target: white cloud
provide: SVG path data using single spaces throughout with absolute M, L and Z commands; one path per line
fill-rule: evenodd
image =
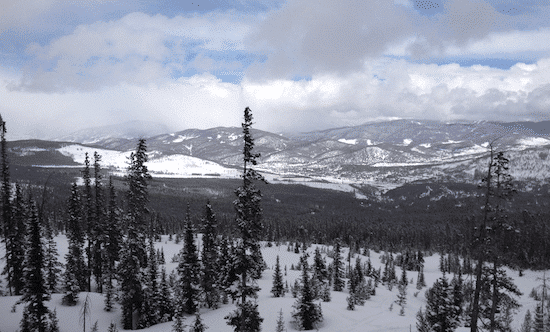
M 196 65 L 198 70 L 214 70 L 218 69 L 233 70 L 240 69 L 240 65 L 237 61 L 215 60 L 201 54 L 189 65 L 184 64 L 188 52 L 201 52 L 201 50 L 215 50 L 220 51 L 243 50 L 242 35 L 247 33 L 249 26 L 238 21 L 244 17 L 233 12 L 226 13 L 210 13 L 186 17 L 178 16 L 170 18 L 160 15 L 151 16 L 143 13 L 135 13 L 127 15 L 119 20 L 106 22 L 99 21 L 92 24 L 79 26 L 70 34 L 59 38 L 44 46 L 34 43 L 27 46 L 27 53 L 34 57 L 34 61 L 29 64 L 21 81 L 13 83 L 10 87 L 15 90 L 19 89 L 31 91 L 62 92 L 73 90 L 89 91 L 107 86 L 113 86 L 123 82 L 136 85 L 143 85 L 168 79 L 174 70 L 183 71 L 189 66 Z M 185 46 L 189 42 L 197 42 L 200 46 Z

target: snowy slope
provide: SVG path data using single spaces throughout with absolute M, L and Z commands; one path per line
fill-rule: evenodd
M 206 176 L 229 177 L 233 178 L 238 177 L 240 173 L 235 169 L 224 167 L 214 162 L 209 161 L 185 155 L 163 155 L 160 153 L 153 151 L 148 153 L 149 159 L 147 166 L 149 171 L 153 177 L 177 177 Z M 93 148 L 75 144 L 72 145 L 67 145 L 57 149 L 60 153 L 71 158 L 77 163 L 84 164 L 85 156 L 87 152 L 90 159 L 90 163 L 93 163 L 93 156 L 95 151 L 101 156 L 101 167 L 114 168 L 116 173 L 124 173 L 129 164 L 129 158 L 132 151 L 123 152 L 112 150 Z
M 415 331 L 416 312 L 426 304 L 424 288 L 415 298 L 416 287 L 409 285 L 407 293 L 407 302 L 404 316 L 399 316 L 399 308 L 394 302 L 392 311 L 388 310 L 397 297 L 397 286 L 391 292 L 383 286 L 377 287 L 375 295 L 362 306 L 357 306 L 354 312 L 346 310 L 347 291 L 341 292 L 332 292 L 332 302 L 321 302 L 324 319 L 318 331 L 342 332 L 409 331 L 410 326 Z M 284 243 L 282 246 L 262 247 L 262 253 L 269 268 L 258 282 L 261 289 L 258 298 L 260 315 L 264 318 L 262 331 L 274 331 L 279 310 L 283 310 L 285 325 L 288 331 L 294 331 L 295 327 L 291 322 L 292 305 L 296 302 L 289 293 L 282 298 L 272 298 L 270 291 L 272 284 L 272 277 L 276 256 L 280 256 L 281 268 L 288 271 L 283 277 L 290 285 L 300 276 L 301 271 L 289 270 L 292 264 L 296 266 L 299 262 L 300 255 L 288 250 Z M 532 288 L 540 284 L 543 271 L 525 271 L 524 277 L 518 277 L 517 271 L 508 271 L 508 275 L 513 278 L 524 295 L 519 300 L 523 306 L 515 316 L 513 327 L 518 329 L 528 308 L 534 313 L 535 301 L 527 296 Z M 55 308 L 60 322 L 61 332 L 70 332 L 82 330 L 81 314 L 82 304 L 88 293 L 80 293 L 80 304 L 74 307 L 66 307 L 61 304 L 61 294 L 54 294 L 48 304 L 51 310 Z M 91 311 L 89 322 L 98 321 L 99 331 L 106 331 L 110 322 L 115 322 L 120 327 L 120 308 L 116 305 L 114 311 L 110 313 L 103 311 L 103 294 L 90 293 Z M 19 305 L 14 313 L 11 309 L 19 297 L 0 296 L 0 332 L 13 332 L 17 330 L 21 317 L 23 306 Z M 208 327 L 207 331 L 232 332 L 231 327 L 227 325 L 224 317 L 236 307 L 230 303 L 215 310 L 201 308 L 201 316 Z M 167 236 L 163 236 L 162 241 L 155 244 L 158 248 L 163 247 L 167 263 L 166 267 L 168 272 L 176 268 L 177 263 L 171 263 L 171 259 L 183 246 L 167 240 Z M 425 275 L 427 283 L 430 287 L 441 274 L 438 269 L 439 255 L 425 257 Z M 67 242 L 65 236 L 57 236 L 57 241 L 61 262 L 67 251 Z M 171 331 L 171 323 L 169 322 L 141 330 L 145 332 Z M 375 268 L 383 267 L 380 261 L 381 253 L 370 251 L 371 262 Z M 416 272 L 408 272 L 408 277 L 416 282 L 417 276 Z M 308 249 L 311 264 L 315 244 Z M 194 318 L 188 316 L 186 323 L 191 324 Z M 341 257 L 348 257 L 345 247 Z M 361 255 L 362 262 L 366 262 L 369 258 Z M 468 331 L 468 328 L 461 327 L 456 331 Z M 322 251 L 328 249 L 324 246 L 320 247 Z M 402 272 L 397 268 L 397 275 Z M 0 254 L 3 255 L 3 247 Z M 0 268 L 4 268 L 1 262 Z M 2 285 L 6 284 L 4 279 Z

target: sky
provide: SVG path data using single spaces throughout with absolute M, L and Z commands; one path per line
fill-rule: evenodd
M 7 124 L 8 139 L 31 138 L 53 138 L 82 129 L 137 120 L 164 124 L 174 131 L 195 128 L 204 129 L 219 126 L 239 126 L 246 106 L 252 109 L 255 128 L 275 132 L 303 132 L 394 119 L 426 119 L 452 122 L 461 120 L 538 121 L 550 119 L 550 3 L 546 0 L 286 0 L 192 0 L 188 1 L 102 0 L 73 1 L 61 0 L 0 0 L 0 113 Z

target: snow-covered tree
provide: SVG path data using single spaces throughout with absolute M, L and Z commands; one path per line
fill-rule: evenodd
M 50 299 L 50 295 L 48 291 L 46 278 L 44 274 L 45 266 L 45 257 L 44 246 L 41 227 L 39 221 L 36 207 L 34 202 L 30 199 L 30 213 L 28 223 L 27 239 L 28 247 L 25 258 L 24 265 L 24 285 L 23 294 L 19 301 L 21 303 L 26 303 L 23 314 L 23 318 L 20 325 L 22 332 L 46 332 L 50 324 L 49 322 L 50 312 L 44 303 Z
M 341 247 L 340 242 L 338 239 L 335 246 L 333 264 L 332 263 L 333 268 L 333 291 L 342 291 L 345 285 L 344 276 L 344 263 L 341 256 Z
M 126 224 L 127 234 L 121 254 L 120 261 L 118 268 L 118 279 L 120 284 L 123 324 L 123 329 L 132 329 L 136 328 L 142 314 L 143 302 L 143 279 L 142 270 L 146 265 L 145 226 L 145 216 L 148 212 L 147 204 L 148 198 L 147 182 L 150 178 L 146 164 L 147 160 L 145 139 L 140 139 L 135 152 L 130 155 L 130 164 L 128 168 L 127 183 L 129 187 L 127 196 L 128 200 L 128 212 Z
M 434 332 L 445 332 L 454 331 L 458 325 L 459 321 L 458 322 L 457 310 L 454 305 L 452 295 L 452 289 L 449 284 L 445 275 L 442 275 L 426 293 L 427 304 L 425 313 L 426 319 Z
M 158 306 L 160 298 L 160 293 L 158 281 L 158 264 L 156 255 L 156 251 L 154 247 L 153 238 L 149 236 L 147 267 L 144 276 L 144 282 L 145 286 L 143 292 L 143 315 L 140 322 L 140 327 L 145 328 L 156 324 L 161 321 L 161 315 Z
M 48 292 L 51 294 L 56 293 L 58 289 L 59 277 L 61 274 L 61 268 L 62 264 L 59 262 L 58 257 L 57 244 L 54 239 L 52 229 L 49 221 L 46 221 L 44 227 L 44 231 L 43 231 L 46 242 L 45 253 L 45 267 L 46 277 Z
M 218 266 L 218 256 L 217 233 L 216 229 L 217 225 L 216 218 L 211 206 L 210 201 L 208 201 L 205 210 L 205 216 L 203 220 L 204 227 L 203 232 L 203 242 L 201 260 L 201 285 L 203 296 L 203 301 L 208 308 L 217 308 L 220 301 L 220 287 L 217 276 Z
M 318 323 L 322 321 L 323 319 L 321 308 L 320 304 L 314 303 L 314 296 L 308 271 L 309 267 L 307 261 L 307 256 L 305 253 L 301 259 L 301 266 L 302 272 L 300 293 L 296 302 L 293 306 L 295 310 L 292 315 L 298 327 L 304 330 L 310 330 L 316 327 Z
M 190 216 L 189 205 L 187 205 L 187 210 L 184 228 L 184 244 L 180 252 L 180 258 L 177 270 L 179 275 L 177 296 L 179 305 L 184 313 L 188 314 L 192 314 L 196 312 L 199 303 L 200 285 L 200 268 L 197 249 L 194 239 L 194 231 Z
M 189 332 L 202 332 L 206 331 L 207 327 L 202 321 L 201 316 L 200 318 L 200 313 L 197 311 L 195 315 L 195 320 L 193 324 L 194 325 L 190 327 Z
M 276 332 L 285 332 L 285 321 L 284 323 L 283 313 L 282 309 L 280 309 L 276 324 Z
M 284 296 L 284 289 L 283 278 L 281 270 L 280 265 L 279 255 L 277 255 L 276 260 L 275 270 L 273 276 L 273 285 L 271 291 L 274 297 L 280 297 Z
M 159 314 L 161 318 L 160 322 L 166 322 L 172 320 L 174 308 L 169 284 L 167 279 L 166 270 L 164 266 L 161 271 L 160 282 L 160 292 L 159 296 L 158 305 Z
M 257 164 L 257 159 L 261 154 L 253 153 L 254 141 L 251 134 L 252 117 L 251 110 L 246 106 L 244 113 L 244 123 L 242 123 L 244 144 L 243 153 L 243 185 L 235 190 L 237 198 L 234 202 L 238 232 L 241 238 L 235 250 L 236 273 L 241 278 L 237 288 L 237 295 L 240 299 L 235 312 L 226 317 L 228 324 L 235 327 L 235 331 L 259 331 L 263 320 L 259 315 L 256 304 L 248 300 L 249 297 L 255 297 L 259 288 L 255 284 L 255 279 L 259 279 L 266 266 L 261 253 L 259 243 L 263 226 L 262 222 L 261 191 L 254 186 L 254 181 L 265 181 L 262 175 L 252 167 Z

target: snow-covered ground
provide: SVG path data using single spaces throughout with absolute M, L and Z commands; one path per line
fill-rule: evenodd
M 321 304 L 324 320 L 317 330 L 335 332 L 403 331 L 416 330 L 416 314 L 420 307 L 425 307 L 425 288 L 415 297 L 416 287 L 409 284 L 404 316 L 399 316 L 399 306 L 393 302 L 397 299 L 397 286 L 391 291 L 381 285 L 376 289 L 376 294 L 362 306 L 357 306 L 354 311 L 346 311 L 348 291 L 331 293 L 332 301 Z M 269 268 L 258 282 L 261 289 L 258 298 L 260 315 L 264 318 L 262 331 L 274 331 L 279 312 L 282 308 L 287 331 L 294 331 L 291 314 L 295 300 L 288 292 L 283 298 L 273 298 L 270 292 L 272 285 L 272 277 L 276 256 L 280 255 L 280 261 L 285 279 L 291 286 L 295 279 L 300 277 L 300 271 L 290 270 L 291 265 L 298 266 L 300 255 L 287 250 L 287 245 L 268 247 L 264 245 L 262 253 Z M 104 295 L 96 293 L 81 293 L 79 305 L 71 307 L 61 305 L 61 294 L 54 294 L 48 304 L 49 308 L 57 311 L 61 332 L 83 331 L 81 318 L 82 304 L 86 296 L 90 295 L 91 309 L 90 315 L 87 319 L 87 331 L 96 320 L 100 331 L 106 331 L 111 322 L 115 322 L 121 331 L 121 309 L 116 305 L 114 312 L 104 312 Z M 527 296 L 532 288 L 540 284 L 543 272 L 526 271 L 524 277 L 518 277 L 517 271 L 508 271 L 508 275 L 512 277 L 524 295 L 520 298 L 521 308 L 515 317 L 513 325 L 515 329 L 519 328 L 527 309 L 534 313 L 535 301 Z M 16 311 L 12 313 L 12 308 L 19 297 L 0 296 L 0 332 L 13 332 L 17 330 L 22 316 L 23 305 L 17 306 Z M 224 317 L 236 307 L 230 303 L 215 310 L 201 308 L 201 317 L 212 332 L 229 332 L 233 329 L 226 324 Z M 167 236 L 163 236 L 161 242 L 157 242 L 155 246 L 163 248 L 166 260 L 166 267 L 168 272 L 176 268 L 177 263 L 171 263 L 171 258 L 181 249 L 182 245 L 169 241 Z M 441 275 L 438 269 L 439 255 L 425 257 L 425 277 L 429 287 Z M 60 262 L 67 252 L 67 242 L 65 236 L 57 236 Z M 171 331 L 172 323 L 168 322 L 142 330 L 146 332 Z M 381 267 L 380 254 L 370 251 L 371 262 L 375 268 Z M 417 272 L 408 272 L 408 278 L 417 281 Z M 315 244 L 308 249 L 312 263 Z M 192 324 L 194 317 L 188 316 L 186 324 Z M 369 257 L 360 256 L 364 263 Z M 346 248 L 341 257 L 347 257 Z M 456 331 L 469 331 L 463 327 Z M 400 275 L 401 271 L 398 267 L 396 272 Z M 6 283 L 4 279 L 2 283 L 5 289 Z M 393 303 L 393 311 L 388 310 Z M 0 253 L 3 256 L 3 247 Z

